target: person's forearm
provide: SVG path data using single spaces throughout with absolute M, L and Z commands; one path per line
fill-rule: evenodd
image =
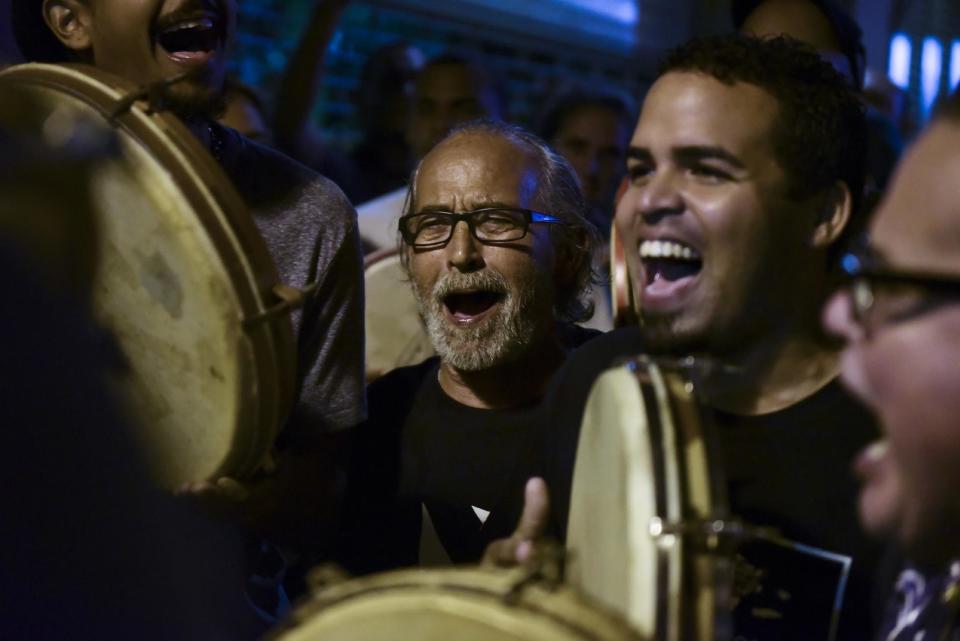
M 318 0 L 306 30 L 293 54 L 282 78 L 276 104 L 274 123 L 274 134 L 277 145 L 283 150 L 297 157 L 298 146 L 304 138 L 310 121 L 310 116 L 321 86 L 326 52 L 348 0 Z

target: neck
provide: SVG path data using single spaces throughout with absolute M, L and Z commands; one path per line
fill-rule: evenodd
M 191 132 L 210 153 L 218 163 L 222 163 L 223 159 L 223 140 L 213 131 L 214 122 L 212 119 L 201 116 L 193 116 L 182 119 Z
M 552 337 L 539 347 L 530 350 L 519 360 L 478 371 L 460 371 L 442 362 L 437 380 L 445 394 L 460 404 L 481 409 L 503 409 L 530 404 L 542 398 L 552 376 L 564 361 L 565 353 L 557 339 Z
M 839 366 L 838 353 L 816 327 L 804 332 L 792 327 L 758 341 L 752 341 L 750 349 L 722 360 L 724 366 L 709 374 L 705 383 L 712 405 L 724 411 L 744 415 L 759 415 L 773 412 L 792 406 L 817 392 L 837 377 Z
M 209 145 L 210 137 L 210 118 L 195 117 L 181 117 L 181 120 L 200 142 L 205 145 Z

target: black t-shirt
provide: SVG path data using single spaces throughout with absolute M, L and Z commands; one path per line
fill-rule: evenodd
M 880 548 L 867 540 L 857 521 L 856 503 L 858 488 L 849 468 L 855 454 L 879 434 L 873 417 L 834 381 L 804 400 L 784 410 L 760 416 L 741 416 L 715 411 L 714 417 L 732 513 L 751 524 L 776 528 L 790 540 L 851 560 L 851 574 L 845 593 L 838 638 L 845 641 L 870 638 L 874 583 Z M 547 464 L 544 474 L 550 490 L 554 533 L 563 539 L 569 509 L 570 487 L 582 412 L 593 381 L 619 358 L 642 353 L 641 333 L 635 327 L 609 333 L 574 353 L 555 378 L 544 405 Z M 822 563 L 823 575 L 835 571 L 837 563 L 760 546 L 745 549 L 746 567 L 758 571 L 763 592 L 743 597 L 735 613 L 736 633 L 746 639 L 809 640 L 813 632 L 804 625 L 817 627 L 825 618 L 821 605 L 829 610 L 831 599 L 821 584 L 805 586 L 802 579 L 798 590 L 776 589 L 772 583 L 782 578 L 795 580 L 801 571 Z M 816 602 L 818 612 L 804 615 L 801 604 Z M 784 615 L 782 619 L 753 616 L 761 610 L 767 615 L 775 610 Z
M 360 574 L 417 564 L 421 531 L 421 506 L 425 506 L 445 552 L 454 563 L 478 562 L 490 541 L 511 535 L 522 510 L 525 481 L 542 466 L 537 435 L 539 403 L 507 409 L 479 409 L 462 405 L 446 395 L 438 383 L 439 357 L 434 357 L 418 365 L 396 369 L 369 386 L 369 419 L 356 429 L 344 511 L 339 560 L 351 573 Z M 597 333 L 581 332 L 577 344 Z

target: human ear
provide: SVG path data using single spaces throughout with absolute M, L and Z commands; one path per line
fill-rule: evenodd
M 76 52 L 83 52 L 89 50 L 92 46 L 92 36 L 91 32 L 92 18 L 89 6 L 82 0 L 43 0 L 43 15 L 47 25 L 64 46 Z
M 811 245 L 816 248 L 825 248 L 833 244 L 838 239 L 849 224 L 853 206 L 851 193 L 849 187 L 843 181 L 837 181 L 827 192 L 825 201 L 821 206 L 821 213 L 817 220 L 811 239 Z

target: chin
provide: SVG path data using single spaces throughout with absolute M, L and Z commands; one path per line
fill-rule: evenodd
M 171 91 L 169 95 L 171 110 L 182 118 L 203 117 L 209 117 L 214 118 L 225 110 L 225 99 L 223 95 L 222 88 L 204 84 L 192 83 L 175 86 Z
M 934 510 L 931 506 L 924 510 L 923 504 L 914 504 L 911 511 L 904 515 L 897 538 L 898 542 L 906 552 L 911 561 L 935 570 L 940 569 L 943 565 L 960 556 L 960 541 L 957 534 L 960 529 L 960 507 L 954 506 L 953 511 L 947 506 L 941 506 Z
M 858 503 L 858 510 L 861 523 L 865 531 L 872 536 L 881 539 L 902 538 L 899 534 L 899 507 L 890 493 L 883 488 L 867 485 L 861 491 Z
M 658 353 L 674 355 L 682 355 L 703 352 L 705 343 L 705 333 L 698 323 L 679 314 L 647 314 L 642 317 L 641 327 L 644 337 L 646 349 L 652 353 Z

